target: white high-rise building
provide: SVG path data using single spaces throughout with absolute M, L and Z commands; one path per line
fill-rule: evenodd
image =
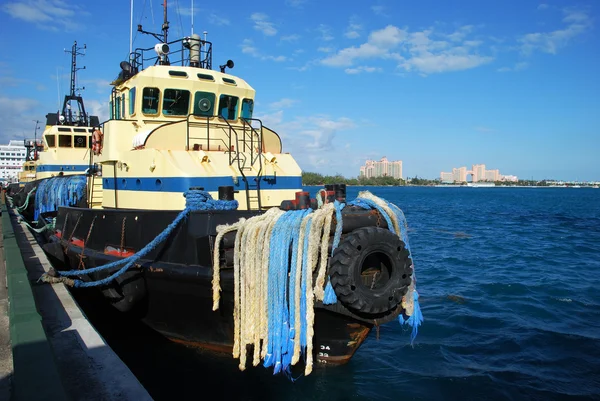
M 18 181 L 18 175 L 21 171 L 26 158 L 26 150 L 23 140 L 10 140 L 8 145 L 0 145 L 0 178 L 7 180 L 9 183 Z

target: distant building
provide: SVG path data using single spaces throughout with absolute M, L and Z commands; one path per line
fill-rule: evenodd
M 472 165 L 472 169 L 467 171 L 467 167 L 453 168 L 452 173 L 448 172 L 440 172 L 440 178 L 442 183 L 467 182 L 467 176 L 472 175 L 472 182 L 481 182 L 486 181 L 490 182 L 503 181 L 517 181 L 517 176 L 502 176 L 498 169 L 492 170 L 486 170 L 485 164 Z
M 18 173 L 22 171 L 22 167 L 26 157 L 26 149 L 23 140 L 11 140 L 8 145 L 0 145 L 0 178 L 6 179 L 9 182 L 14 182 L 18 180 Z
M 360 177 L 368 178 L 383 177 L 387 176 L 392 177 L 396 179 L 402 179 L 402 161 L 394 161 L 390 162 L 385 156 L 379 161 L 367 160 L 364 166 L 361 166 L 360 171 Z

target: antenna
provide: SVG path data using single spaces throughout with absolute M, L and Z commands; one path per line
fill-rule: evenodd
M 76 40 L 69 51 L 65 49 L 65 52 L 71 54 L 71 65 L 70 88 L 70 93 L 65 96 L 63 103 L 62 116 L 64 116 L 64 123 L 71 125 L 80 125 L 78 124 L 86 125 L 88 124 L 88 120 L 81 96 L 76 94 L 77 91 L 84 90 L 86 87 L 76 87 L 76 75 L 78 70 L 86 69 L 86 67 L 77 67 L 77 56 L 84 56 L 87 47 L 84 43 L 83 47 L 79 47 Z M 74 120 L 70 102 L 73 100 L 77 102 L 79 112 Z
M 162 25 L 162 34 L 159 34 L 147 31 L 144 31 L 141 24 L 138 24 L 137 31 L 144 34 L 148 34 L 154 37 L 158 40 L 161 41 L 164 46 L 160 48 L 165 50 L 159 52 L 160 64 L 165 65 L 169 65 L 168 53 L 169 49 L 167 42 L 168 42 L 168 35 L 169 23 L 167 19 L 167 0 L 163 0 L 164 14 L 164 21 Z M 161 45 L 157 44 L 154 49 Z
M 32 160 L 37 160 L 37 135 L 39 120 L 32 120 L 36 123 L 34 131 L 34 159 Z
M 194 5 L 193 0 L 191 0 L 191 33 L 193 36 L 194 32 Z
M 129 52 L 130 56 L 132 52 L 133 32 L 133 15 L 134 7 L 133 0 L 130 0 L 130 41 Z
M 85 55 L 86 46 L 84 43 L 83 47 L 78 47 L 76 41 L 75 41 L 70 51 L 65 50 L 66 53 L 70 53 L 72 57 L 71 68 L 70 96 L 75 96 L 75 92 L 79 90 L 85 89 L 84 87 L 80 88 L 76 87 L 76 72 L 79 70 L 86 69 L 86 67 L 77 67 L 76 63 L 76 59 L 78 55 L 83 56 Z

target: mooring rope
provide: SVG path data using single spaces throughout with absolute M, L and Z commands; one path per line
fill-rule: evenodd
M 233 210 L 237 208 L 238 204 L 236 200 L 230 201 L 213 200 L 211 196 L 208 192 L 196 190 L 191 190 L 184 193 L 186 200 L 186 206 L 168 226 L 149 243 L 135 254 L 101 266 L 80 270 L 58 271 L 58 277 L 51 276 L 45 273 L 40 277 L 40 281 L 51 283 L 63 282 L 68 285 L 75 287 L 92 287 L 106 285 L 123 274 L 159 245 L 167 239 L 175 229 L 188 215 L 191 211 L 202 210 Z M 94 281 L 85 281 L 78 279 L 70 281 L 65 280 L 64 277 L 71 277 L 103 271 L 115 268 L 124 265 L 124 266 L 114 273 L 103 279 Z
M 33 189 L 29 191 L 26 197 L 24 204 L 21 206 L 17 206 L 16 208 L 18 212 L 22 212 L 22 211 L 26 210 L 29 204 L 29 199 L 30 201 L 31 196 L 36 190 L 36 188 L 33 188 Z

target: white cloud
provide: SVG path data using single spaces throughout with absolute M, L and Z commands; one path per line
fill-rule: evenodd
M 382 70 L 381 68 L 377 67 L 361 66 L 359 66 L 355 68 L 348 68 L 344 71 L 348 74 L 358 74 L 363 72 L 370 73 L 377 72 L 381 72 Z
M 273 36 L 277 33 L 277 29 L 275 28 L 273 23 L 269 21 L 269 17 L 263 13 L 253 13 L 250 17 L 254 24 L 254 28 L 262 33 L 267 36 Z
M 280 110 L 273 113 L 269 114 L 262 115 L 259 117 L 262 122 L 264 126 L 271 127 L 276 127 L 280 125 L 282 123 L 283 119 L 283 110 Z
M 258 58 L 262 60 L 269 60 L 279 62 L 287 61 L 288 59 L 286 56 L 280 55 L 279 56 L 267 55 L 262 54 L 254 45 L 253 41 L 249 39 L 245 39 L 240 46 L 242 49 L 242 53 L 247 54 L 253 57 Z
M 12 97 L 0 97 L 0 127 L 2 127 L 0 135 L 0 143 L 7 143 L 12 139 L 23 139 L 24 135 L 28 138 L 34 129 L 35 125 L 33 121 L 40 118 L 37 108 L 40 106 L 39 101 L 28 98 L 20 98 Z
M 287 98 L 282 98 L 281 100 L 274 102 L 269 105 L 270 108 L 278 108 L 276 109 L 288 108 L 292 106 L 297 103 L 298 103 L 298 100 Z
M 367 42 L 359 46 L 348 47 L 322 60 L 321 64 L 332 67 L 352 67 L 358 60 L 379 59 L 396 60 L 398 68 L 408 71 L 414 71 L 425 74 L 462 70 L 473 68 L 491 61 L 494 57 L 478 55 L 476 48 L 480 45 L 480 41 L 465 40 L 469 33 L 473 30 L 473 26 L 463 26 L 451 34 L 435 33 L 432 29 L 410 33 L 406 30 L 392 25 L 389 25 L 382 29 L 374 31 L 369 35 Z M 354 73 L 363 72 L 357 68 L 347 68 L 346 73 Z
M 280 40 L 282 41 L 291 42 L 297 42 L 301 37 L 300 35 L 296 34 L 292 34 L 290 35 L 282 36 Z
M 456 30 L 454 33 L 447 35 L 448 39 L 454 42 L 459 42 L 463 41 L 465 37 L 469 35 L 473 30 L 474 27 L 471 25 L 465 25 Z
M 376 6 L 372 6 L 371 9 L 376 15 L 385 16 L 385 12 L 386 8 L 384 6 L 380 5 L 374 5 Z
M 334 48 L 330 47 L 319 47 L 317 50 L 318 52 L 329 53 L 333 52 L 334 50 Z
M 503 67 L 496 70 L 499 72 L 504 72 L 519 71 L 523 70 L 527 68 L 529 64 L 528 62 L 518 62 L 512 67 Z
M 230 24 L 230 20 L 226 18 L 220 16 L 214 13 L 211 13 L 208 18 L 208 20 L 211 24 L 221 26 L 229 26 Z
M 526 55 L 530 55 L 536 51 L 552 54 L 556 54 L 559 49 L 565 46 L 574 38 L 584 33 L 590 29 L 592 25 L 591 19 L 586 11 L 571 8 L 563 9 L 564 16 L 563 21 L 566 27 L 549 32 L 539 32 L 526 34 L 519 39 L 521 52 Z
M 18 0 L 5 3 L 1 7 L 2 11 L 16 19 L 35 24 L 38 28 L 55 31 L 74 31 L 80 29 L 83 25 L 80 23 L 81 17 L 89 15 L 82 7 L 75 4 L 68 4 L 61 0 Z
M 286 0 L 286 4 L 292 7 L 300 8 L 308 1 L 306 0 Z
M 316 29 L 316 30 L 320 35 L 320 39 L 324 41 L 330 41 L 334 39 L 334 37 L 331 33 L 331 28 L 328 26 L 324 24 L 320 24 Z
M 90 85 L 94 86 L 95 87 L 97 92 L 104 95 L 109 92 L 110 85 L 110 81 L 102 79 L 82 79 L 77 82 L 86 85 L 86 89 L 90 89 Z
M 100 101 L 93 99 L 91 100 L 86 100 L 87 111 L 89 115 L 94 115 L 99 117 L 99 121 L 102 122 L 107 120 L 109 116 L 108 115 L 108 111 L 109 109 L 107 101 Z
M 351 39 L 355 39 L 361 36 L 362 27 L 363 26 L 356 22 L 356 18 L 352 18 L 344 34 L 347 38 Z
M 385 28 L 371 33 L 367 42 L 357 47 L 351 47 L 340 50 L 337 54 L 328 57 L 321 62 L 325 65 L 335 67 L 350 67 L 356 59 L 364 59 L 389 56 L 389 51 L 400 43 L 406 37 L 406 32 L 392 25 L 389 25 Z
M 544 10 L 549 8 L 549 5 L 547 4 L 541 3 L 543 4 L 539 4 L 537 8 L 539 10 Z
M 247 54 L 248 54 L 255 57 L 259 57 L 259 53 L 256 47 L 254 47 L 252 40 L 248 39 L 244 39 L 243 43 L 241 44 L 242 52 L 242 53 Z

